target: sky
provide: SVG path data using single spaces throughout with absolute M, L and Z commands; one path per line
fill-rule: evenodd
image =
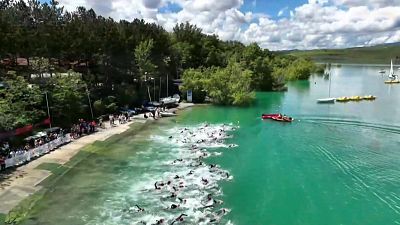
M 175 24 L 187 21 L 198 26 L 207 34 L 215 34 L 224 40 L 237 40 L 247 44 L 255 42 L 264 48 L 272 50 L 306 49 L 339 48 L 366 46 L 396 42 L 400 42 L 400 0 L 252 0 L 59 0 L 60 4 L 68 11 L 73 11 L 76 7 L 81 6 L 94 9 L 98 14 L 118 20 L 122 19 L 130 21 L 136 18 L 143 19 L 148 22 L 153 22 L 163 26 L 166 30 L 171 31 Z

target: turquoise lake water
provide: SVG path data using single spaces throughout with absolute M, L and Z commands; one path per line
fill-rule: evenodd
M 315 75 L 308 80 L 288 83 L 289 91 L 282 93 L 258 93 L 256 105 L 247 108 L 205 106 L 196 107 L 185 111 L 178 117 L 147 125 L 141 132 L 128 132 L 108 142 L 96 144 L 97 152 L 84 159 L 58 180 L 38 203 L 24 224 L 92 225 L 96 224 L 113 225 L 137 224 L 141 221 L 151 224 L 162 218 L 169 224 L 182 213 L 188 214 L 185 221 L 174 224 L 295 225 L 381 225 L 400 224 L 400 85 L 384 85 L 385 77 L 379 74 L 380 67 L 356 66 L 332 67 L 332 97 L 359 95 L 374 95 L 378 98 L 374 101 L 339 103 L 325 105 L 316 103 L 316 99 L 328 97 L 329 79 Z M 218 164 L 220 172 L 229 174 L 229 179 L 210 173 L 206 165 L 195 170 L 195 177 L 186 175 L 191 169 L 189 164 L 171 165 L 175 159 L 192 160 L 191 153 L 184 144 L 177 143 L 184 127 L 198 133 L 202 129 L 217 130 L 224 128 L 231 137 L 221 143 L 205 146 L 210 157 L 204 160 L 207 164 Z M 166 193 L 153 191 L 155 181 L 171 180 L 175 174 L 182 175 L 187 188 L 177 193 L 189 200 L 175 211 L 165 209 L 172 202 L 163 199 Z M 260 114 L 281 112 L 292 116 L 296 119 L 292 124 L 260 120 Z M 211 193 L 215 199 L 222 200 L 223 204 L 207 210 L 198 208 L 204 195 Z M 222 206 L 228 213 L 215 223 L 205 219 L 209 215 L 215 215 Z M 202 188 L 199 180 L 206 176 L 216 187 Z M 145 208 L 146 212 L 129 212 L 136 203 Z M 237 144 L 237 148 L 226 148 L 231 144 Z

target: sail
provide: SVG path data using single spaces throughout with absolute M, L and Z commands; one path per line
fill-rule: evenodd
M 394 78 L 393 62 L 391 59 L 391 66 L 389 74 L 389 78 Z
M 329 79 L 329 98 L 331 94 L 331 77 L 332 77 L 330 74 Z

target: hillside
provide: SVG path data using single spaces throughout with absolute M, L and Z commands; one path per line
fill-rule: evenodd
M 297 56 L 307 57 L 317 62 L 344 63 L 358 63 L 365 64 L 363 63 L 380 64 L 389 64 L 391 59 L 395 60 L 395 63 L 400 63 L 400 43 L 394 43 L 390 44 L 380 45 L 369 47 L 363 47 L 343 49 L 333 49 L 311 50 L 302 51 L 298 50 L 283 52 L 281 54 L 287 54 Z

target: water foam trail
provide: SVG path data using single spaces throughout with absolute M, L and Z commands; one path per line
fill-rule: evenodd
M 400 134 L 400 126 L 394 125 L 376 123 L 372 123 L 350 119 L 337 118 L 323 117 L 305 117 L 300 119 L 301 121 L 306 122 L 318 123 L 322 124 L 343 125 L 350 126 L 358 128 L 365 128 L 375 130 L 382 131 L 395 134 Z
M 115 193 L 111 200 L 105 203 L 102 207 L 103 213 L 101 217 L 111 220 L 109 224 L 157 224 L 157 220 L 161 224 L 208 224 L 221 223 L 224 215 L 229 213 L 229 209 L 222 208 L 222 201 L 218 199 L 223 193 L 218 185 L 219 181 L 233 179 L 229 172 L 216 165 L 208 165 L 203 162 L 204 158 L 221 155 L 221 152 L 209 152 L 207 148 L 222 149 L 226 148 L 233 149 L 236 145 L 224 143 L 226 139 L 232 137 L 229 133 L 236 128 L 231 125 L 214 125 L 202 124 L 197 126 L 188 128 L 176 127 L 165 131 L 160 135 L 151 136 L 154 145 L 163 147 L 151 149 L 157 153 L 157 159 L 138 163 L 137 167 L 145 168 L 146 172 L 140 175 L 126 193 Z M 147 153 L 141 152 L 140 157 L 148 157 Z M 178 221 L 180 214 L 185 221 Z M 94 221 L 88 224 L 99 224 Z M 233 224 L 229 220 L 227 224 Z
M 372 186 L 370 185 L 363 179 L 366 179 L 355 171 L 355 167 L 350 164 L 345 162 L 341 160 L 328 150 L 321 146 L 316 146 L 316 149 L 324 155 L 328 160 L 331 163 L 341 170 L 345 174 L 351 176 L 355 182 L 355 184 L 359 187 L 361 191 L 367 191 L 376 197 L 380 201 L 387 206 L 397 214 L 400 214 L 400 208 L 397 203 L 394 199 L 399 199 L 392 196 L 381 193 Z M 349 190 L 354 188 L 348 186 Z

